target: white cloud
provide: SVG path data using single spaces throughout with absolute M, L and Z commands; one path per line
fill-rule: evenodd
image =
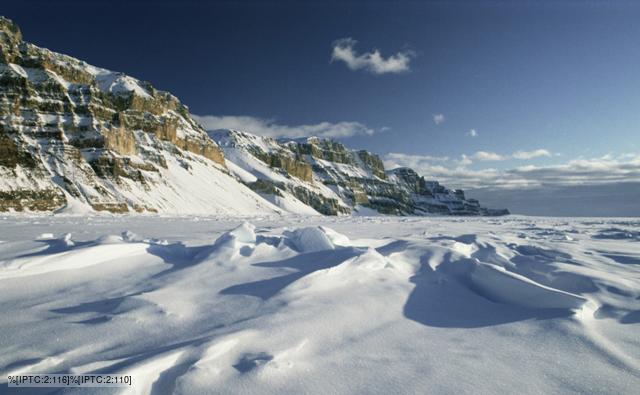
M 505 157 L 496 153 L 492 152 L 483 151 L 479 151 L 477 152 L 471 156 L 471 159 L 479 161 L 501 161 L 506 159 Z
M 415 55 L 412 51 L 402 51 L 388 57 L 385 59 L 377 49 L 372 52 L 358 54 L 353 48 L 358 42 L 351 38 L 345 38 L 334 41 L 332 50 L 331 61 L 343 61 L 352 70 L 358 70 L 362 69 L 374 74 L 397 73 L 401 73 L 410 71 L 409 63 Z
M 449 157 L 445 156 L 416 155 L 400 153 L 388 153 L 385 157 L 387 167 L 416 167 L 420 166 L 423 162 L 445 162 L 449 160 Z
M 447 162 L 453 166 L 462 167 L 468 166 L 476 162 L 504 161 L 510 159 L 530 159 L 542 156 L 549 156 L 553 155 L 547 150 L 541 149 L 530 151 L 517 151 L 510 155 L 503 155 L 487 151 L 478 151 L 471 155 L 462 154 L 460 159 L 454 159 L 447 156 L 413 155 L 398 153 L 390 153 L 385 156 L 389 164 L 394 164 L 397 162 L 402 164 L 395 164 L 399 166 L 418 167 L 422 165 L 426 162 Z
M 640 182 L 640 154 L 636 153 L 631 156 L 627 154 L 616 157 L 608 156 L 586 159 L 575 159 L 559 165 L 539 166 L 528 165 L 504 170 L 489 168 L 474 170 L 466 167 L 469 163 L 468 157 L 463 154 L 461 161 L 455 161 L 448 166 L 434 165 L 428 156 L 420 157 L 416 155 L 404 157 L 400 154 L 390 154 L 385 157 L 385 164 L 391 168 L 401 166 L 409 166 L 429 179 L 436 179 L 451 187 L 470 189 L 477 188 L 534 188 L 546 186 L 604 185 L 617 183 Z
M 445 122 L 445 116 L 442 114 L 436 114 L 434 115 L 433 116 L 433 120 L 436 125 L 437 125 L 441 124 Z
M 551 157 L 552 153 L 545 149 L 538 149 L 530 151 L 524 151 L 520 150 L 515 152 L 510 155 L 502 155 L 497 153 L 485 151 L 478 151 L 472 155 L 468 156 L 463 154 L 459 164 L 464 165 L 469 165 L 473 163 L 473 161 L 503 161 L 511 159 L 528 160 L 540 157 Z
M 536 149 L 538 150 L 528 151 L 517 151 L 513 153 L 512 157 L 516 159 L 525 160 L 531 159 L 539 157 L 550 157 L 553 155 L 548 150 L 544 149 Z
M 471 129 L 467 132 L 467 136 L 474 137 L 476 137 L 478 134 L 476 130 L 475 129 Z
M 255 134 L 275 138 L 283 137 L 292 138 L 296 138 L 314 136 L 325 138 L 343 138 L 358 135 L 372 135 L 376 131 L 359 122 L 340 122 L 336 123 L 324 122 L 315 124 L 294 126 L 277 124 L 274 120 L 260 118 L 249 116 L 217 116 L 209 115 L 201 116 L 193 115 L 194 119 L 200 123 L 206 130 L 229 129 L 244 131 Z

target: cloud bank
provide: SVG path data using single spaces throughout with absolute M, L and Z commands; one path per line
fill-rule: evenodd
M 474 160 L 481 161 L 500 161 L 505 160 L 505 157 L 496 153 L 483 151 L 478 151 L 469 158 Z
M 439 157 L 392 153 L 385 156 L 384 161 L 386 167 L 409 166 L 428 179 L 435 179 L 452 188 L 463 188 L 466 192 L 466 196 L 479 199 L 486 207 L 507 208 L 514 214 L 558 216 L 640 216 L 640 208 L 637 200 L 640 193 L 640 153 L 571 160 L 557 165 L 539 166 L 527 165 L 504 170 L 489 168 L 477 170 L 466 167 L 480 157 L 495 159 L 494 155 L 474 154 L 469 156 L 463 155 L 461 160 Z M 498 155 L 503 159 L 529 160 L 538 157 L 545 157 L 553 155 L 548 150 L 539 149 L 530 151 L 517 151 L 509 155 Z
M 278 124 L 273 120 L 260 118 L 249 116 L 225 116 L 203 115 L 204 116 L 193 115 L 194 119 L 202 125 L 207 130 L 230 129 L 243 131 L 267 137 L 278 138 L 284 137 L 289 138 L 297 138 L 313 136 L 325 138 L 342 138 L 360 135 L 372 135 L 376 131 L 359 122 L 340 122 L 336 123 L 326 122 L 322 122 L 315 124 L 293 126 Z
M 334 41 L 332 51 L 331 62 L 337 61 L 341 61 L 345 63 L 350 70 L 363 70 L 377 75 L 391 73 L 404 73 L 410 71 L 410 61 L 415 56 L 413 52 L 409 51 L 402 51 L 388 57 L 384 58 L 376 48 L 373 52 L 358 54 L 354 48 L 358 41 L 351 38 L 344 38 Z
M 513 153 L 512 157 L 516 159 L 526 160 L 535 158 L 540 157 L 548 157 L 552 156 L 550 151 L 549 151 L 545 149 L 536 149 L 538 150 L 528 151 L 517 151 Z
M 463 160 L 468 159 L 466 164 L 470 164 L 474 161 L 502 161 L 511 159 L 524 160 L 529 160 L 534 159 L 540 157 L 550 157 L 552 156 L 551 152 L 545 149 L 536 149 L 538 150 L 526 151 L 517 151 L 510 155 L 502 155 L 497 153 L 485 151 L 478 151 L 474 154 L 470 156 L 463 155 Z
M 450 161 L 446 163 L 438 163 L 430 156 L 408 155 L 393 153 L 385 156 L 385 165 L 390 168 L 405 166 L 411 167 L 427 178 L 440 180 L 447 185 L 464 189 L 493 188 L 513 189 L 522 188 L 535 188 L 553 186 L 599 185 L 619 183 L 640 182 L 640 154 L 630 154 L 613 157 L 608 155 L 603 157 L 584 159 L 575 159 L 559 165 L 539 166 L 527 165 L 505 170 L 490 168 L 477 170 L 468 168 L 469 157 L 463 156 L 463 161 Z M 547 156 L 548 151 L 542 155 L 537 151 L 530 151 L 540 156 Z M 532 157 L 526 154 L 519 157 Z M 515 152 L 511 157 L 517 157 Z

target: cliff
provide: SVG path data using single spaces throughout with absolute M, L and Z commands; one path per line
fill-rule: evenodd
M 276 196 L 296 199 L 320 213 L 327 215 L 349 214 L 364 207 L 372 209 L 384 214 L 405 215 L 497 215 L 508 214 L 507 210 L 490 210 L 482 207 L 476 199 L 467 199 L 462 190 L 451 190 L 434 181 L 427 181 L 410 168 L 387 170 L 378 156 L 365 150 L 354 151 L 335 141 L 311 137 L 303 140 L 289 141 L 262 137 L 235 130 L 210 131 L 210 135 L 224 151 L 229 167 L 239 180 L 278 205 Z
M 0 211 L 55 210 L 72 206 L 85 206 L 94 210 L 115 212 L 142 211 L 184 212 L 191 209 L 204 212 L 236 212 L 235 205 L 227 197 L 219 198 L 219 184 L 238 184 L 227 172 L 222 151 L 190 116 L 188 108 L 171 94 L 157 90 L 150 84 L 123 74 L 92 66 L 80 60 L 45 49 L 23 41 L 20 29 L 8 19 L 0 17 Z M 231 189 L 248 198 L 246 204 L 273 211 L 273 207 L 241 185 Z M 203 177 L 209 178 L 204 187 L 196 187 Z

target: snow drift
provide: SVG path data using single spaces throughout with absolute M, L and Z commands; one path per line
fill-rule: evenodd
M 210 393 L 212 388 L 229 393 L 348 393 L 361 392 L 404 393 L 428 392 L 496 393 L 518 389 L 524 393 L 576 392 L 631 393 L 640 385 L 640 342 L 636 329 L 640 322 L 640 275 L 634 239 L 600 237 L 613 227 L 629 233 L 640 223 L 606 220 L 597 225 L 582 220 L 510 218 L 496 220 L 464 219 L 289 217 L 286 229 L 266 218 L 243 223 L 219 218 L 156 218 L 54 217 L 43 221 L 38 217 L 5 217 L 0 223 L 0 347 L 1 380 L 15 373 L 121 373 L 134 375 L 133 393 Z

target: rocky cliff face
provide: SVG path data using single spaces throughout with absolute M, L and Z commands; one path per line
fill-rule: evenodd
M 351 208 L 343 202 L 339 194 L 321 182 L 317 182 L 317 170 L 307 158 L 311 156 L 312 150 L 317 155 L 324 155 L 336 158 L 341 154 L 330 150 L 321 151 L 320 147 L 310 144 L 298 144 L 293 142 L 282 144 L 274 139 L 256 136 L 251 134 L 237 131 L 219 131 L 208 134 L 221 147 L 225 155 L 229 169 L 244 183 L 255 191 L 265 196 L 271 201 L 286 210 L 289 203 L 293 202 L 294 206 L 309 206 L 318 213 L 328 215 L 347 214 L 351 212 Z
M 169 93 L 156 90 L 150 84 L 122 74 L 95 67 L 74 58 L 56 53 L 23 41 L 19 28 L 8 19 L 0 17 L 0 210 L 56 210 L 74 200 L 98 210 L 117 212 L 165 210 L 179 204 L 179 198 L 172 203 L 164 196 L 151 196 L 158 187 L 173 190 L 172 195 L 181 195 L 172 179 L 172 167 L 177 166 L 192 174 L 194 164 L 210 168 L 216 178 L 226 172 L 223 153 L 190 116 L 188 109 Z M 284 168 L 295 170 L 289 163 Z
M 107 211 L 117 213 L 138 212 L 191 213 L 245 215 L 286 212 L 329 215 L 350 214 L 355 208 L 368 207 L 387 214 L 425 214 L 430 213 L 472 215 L 497 214 L 479 206 L 477 200 L 465 199 L 463 191 L 451 191 L 434 182 L 427 182 L 410 169 L 385 170 L 379 157 L 366 151 L 353 151 L 334 141 L 311 138 L 300 141 L 278 141 L 235 131 L 222 131 L 209 135 L 192 119 L 186 106 L 171 94 L 157 90 L 150 84 L 123 74 L 92 66 L 80 60 L 44 49 L 24 41 L 18 26 L 0 16 L 0 211 L 53 211 L 61 209 Z
M 362 207 L 367 207 L 384 214 L 411 215 L 441 214 L 448 215 L 501 215 L 509 212 L 482 208 L 477 200 L 465 198 L 463 191 L 446 189 L 436 181 L 427 181 L 410 168 L 402 168 L 386 171 L 380 157 L 366 151 L 351 151 L 338 142 L 313 137 L 300 141 L 279 141 L 233 130 L 211 132 L 210 135 L 224 151 L 231 171 L 242 181 L 261 194 L 295 198 L 323 214 L 334 215 L 347 214 Z M 296 163 L 295 167 L 283 166 L 282 163 Z

